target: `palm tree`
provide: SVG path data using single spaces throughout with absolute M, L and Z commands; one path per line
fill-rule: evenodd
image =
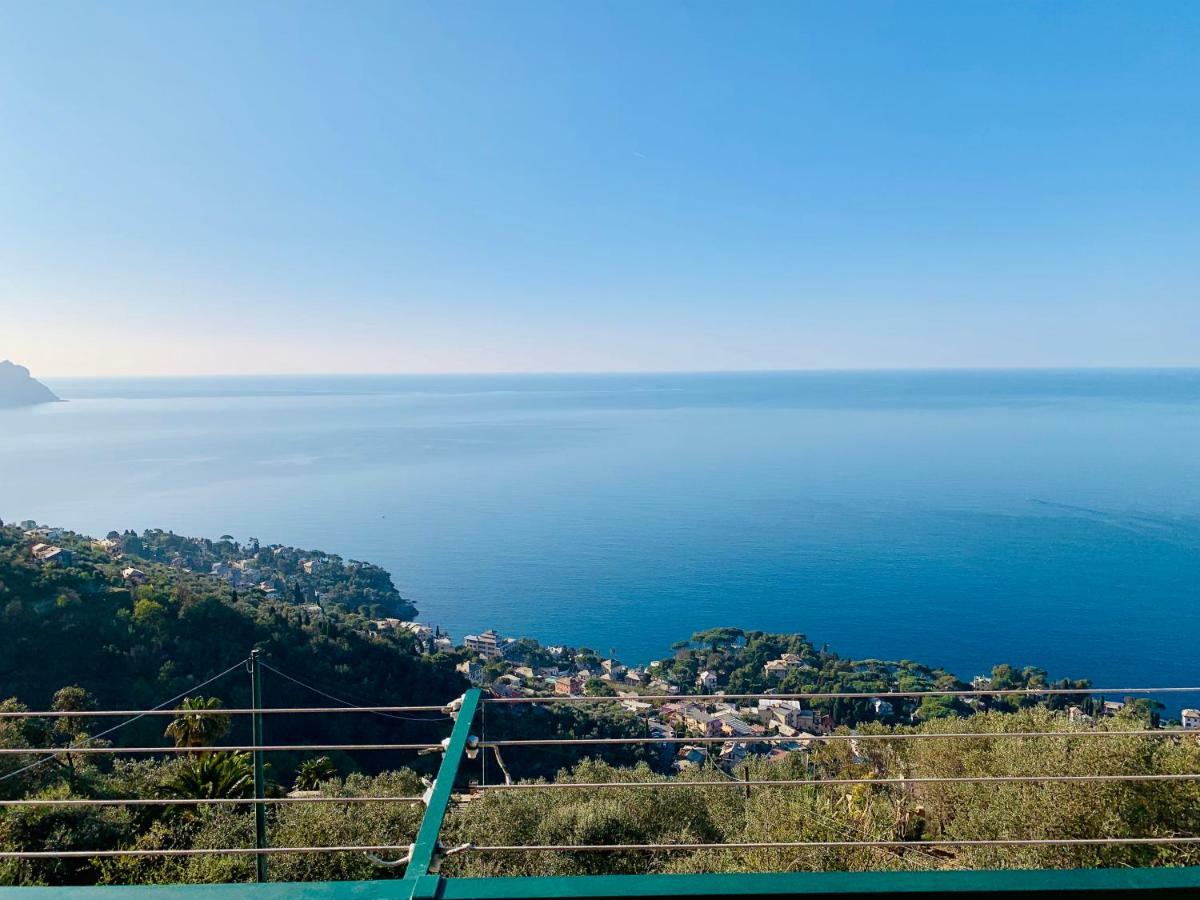
M 180 761 L 172 774 L 160 787 L 161 794 L 166 797 L 182 799 L 208 799 L 249 797 L 253 788 L 253 766 L 249 754 L 244 752 L 217 752 L 187 758 Z
M 338 770 L 328 755 L 307 759 L 298 766 L 295 784 L 296 790 L 318 790 L 323 783 L 338 777 Z
M 177 747 L 203 747 L 212 745 L 230 732 L 230 721 L 228 715 L 214 714 L 208 711 L 220 709 L 223 705 L 219 698 L 188 697 L 184 699 L 178 709 L 183 714 L 172 720 L 165 730 L 164 735 L 172 738 Z

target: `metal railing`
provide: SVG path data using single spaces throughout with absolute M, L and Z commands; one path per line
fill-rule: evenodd
M 512 782 L 500 753 L 507 748 L 579 747 L 619 745 L 730 744 L 756 745 L 925 740 L 1113 738 L 1200 739 L 1200 734 L 1177 728 L 1083 728 L 1040 731 L 978 731 L 769 735 L 582 737 L 489 740 L 472 732 L 476 718 L 487 705 L 648 702 L 685 704 L 739 700 L 915 699 L 926 696 L 967 697 L 1200 693 L 1200 688 L 1036 688 L 912 692 L 838 692 L 771 694 L 648 695 L 633 697 L 484 697 L 478 688 L 446 706 L 402 706 L 80 711 L 0 711 L 0 719 L 86 717 L 285 715 L 364 713 L 402 714 L 437 713 L 454 721 L 450 736 L 439 742 L 291 744 L 254 743 L 205 747 L 93 746 L 1 748 L 0 756 L 61 756 L 65 754 L 176 754 L 180 753 L 346 751 L 444 752 L 438 772 L 422 796 L 302 796 L 211 798 L 29 798 L 0 801 L 0 809 L 28 807 L 145 806 L 208 806 L 224 804 L 253 807 L 260 820 L 267 808 L 295 804 L 405 803 L 425 806 L 413 843 L 269 847 L 261 837 L 256 847 L 0 851 L 0 861 L 137 857 L 250 856 L 261 862 L 269 855 L 333 853 L 402 854 L 401 858 L 379 864 L 405 867 L 399 892 L 371 896 L 438 897 L 485 900 L 490 897 L 713 896 L 735 894 L 798 894 L 901 892 L 921 896 L 1010 891 L 1027 896 L 1083 890 L 1121 893 L 1200 894 L 1200 868 L 1158 868 L 1106 874 L 1106 870 L 1083 870 L 1072 883 L 1065 872 L 996 872 L 786 873 L 734 875 L 625 875 L 554 878 L 448 878 L 441 874 L 442 862 L 453 855 L 649 853 L 869 849 L 921 853 L 938 865 L 944 859 L 926 854 L 973 847 L 1193 846 L 1200 844 L 1200 834 L 1121 834 L 1096 836 L 882 839 L 868 835 L 827 840 L 574 844 L 470 843 L 447 849 L 440 838 L 451 805 L 498 793 L 636 790 L 785 790 L 839 787 L 903 788 L 937 784 L 958 785 L 1143 783 L 1200 783 L 1200 772 L 1039 774 L 838 778 L 724 779 L 665 778 L 661 780 Z M 477 758 L 482 750 L 492 750 L 505 775 L 504 783 L 474 783 L 465 794 L 454 792 L 464 760 Z

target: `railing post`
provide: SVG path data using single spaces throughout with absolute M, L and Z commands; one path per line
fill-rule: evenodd
M 252 745 L 257 748 L 264 746 L 263 731 L 261 669 L 258 649 L 253 649 L 250 655 L 250 670 L 252 686 L 252 707 L 255 711 L 252 715 Z M 255 799 L 260 801 L 265 798 L 265 782 L 263 752 L 256 748 L 253 752 L 253 774 Z M 265 803 L 254 803 L 255 813 L 255 846 L 260 852 L 267 848 Z M 262 883 L 268 881 L 268 861 L 265 853 L 259 852 L 255 857 L 257 882 Z
M 408 897 L 435 897 L 440 879 L 439 836 L 461 761 L 468 750 L 479 746 L 470 731 L 479 705 L 481 693 L 479 688 L 471 688 L 463 695 L 452 732 L 445 744 L 444 754 L 435 780 L 428 794 L 427 807 L 418 831 L 404 878 L 408 885 Z

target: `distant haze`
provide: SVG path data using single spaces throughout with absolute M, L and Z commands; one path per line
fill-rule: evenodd
M 0 16 L 0 352 L 41 376 L 199 373 L 631 371 L 844 368 L 1200 365 L 1200 65 L 1200 4 L 989 3 L 524 3 L 171 4 L 118 0 L 101 4 L 7 3 Z

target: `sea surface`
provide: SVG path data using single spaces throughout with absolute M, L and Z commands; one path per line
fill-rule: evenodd
M 0 514 L 102 534 L 111 529 L 160 527 L 213 538 L 224 533 L 339 553 L 384 565 L 426 621 L 461 634 L 483 629 L 596 648 L 632 662 L 663 656 L 673 641 L 715 624 L 802 633 L 848 656 L 917 659 L 969 677 L 1001 661 L 1116 685 L 1200 683 L 1200 371 L 1091 371 L 801 373 L 589 376 L 333 377 L 48 380 L 65 403 L 0 412 Z

